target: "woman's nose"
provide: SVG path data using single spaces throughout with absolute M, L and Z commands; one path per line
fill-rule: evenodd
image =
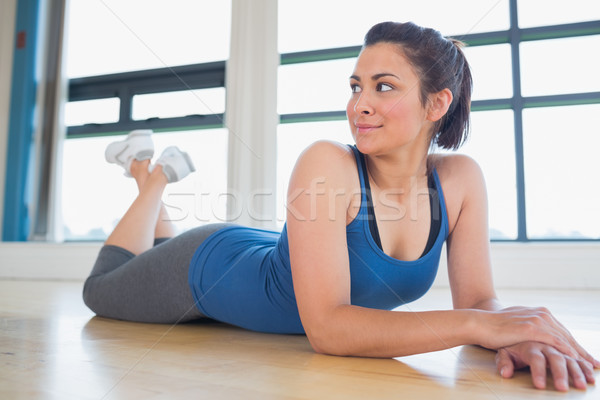
M 365 94 L 361 94 L 361 96 L 360 96 L 355 104 L 354 109 L 355 112 L 364 115 L 370 115 L 373 113 L 373 109 L 368 100 L 364 95 Z

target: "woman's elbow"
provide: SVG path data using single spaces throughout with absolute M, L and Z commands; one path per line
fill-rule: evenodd
M 350 356 L 352 353 L 347 345 L 346 341 L 341 338 L 340 335 L 333 334 L 324 329 L 313 329 L 311 330 L 307 330 L 307 337 L 311 346 L 316 353 L 324 355 L 341 356 Z
M 312 348 L 316 353 L 326 355 L 332 355 L 328 352 L 327 348 L 327 344 L 321 339 L 318 339 L 315 335 L 309 334 L 307 331 L 307 337 Z

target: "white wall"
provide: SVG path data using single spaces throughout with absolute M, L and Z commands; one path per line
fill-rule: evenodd
M 516 243 L 500 242 L 491 244 L 491 255 L 493 276 L 495 287 L 500 288 L 564 289 L 600 289 L 600 247 L 599 243 L 583 242 L 542 242 Z M 447 287 L 448 283 L 445 260 L 443 258 L 435 285 Z
M 3 221 L 5 178 L 6 172 L 6 154 L 8 134 L 8 129 L 10 106 L 11 84 L 14 42 L 14 35 L 16 15 L 16 0 L 2 0 L 0 3 L 0 61 L 0 101 L 0 228 Z
M 600 245 L 593 243 L 492 243 L 492 258 L 494 282 L 497 288 L 569 289 L 593 289 L 600 290 Z M 0 243 L 0 279 L 42 279 L 83 281 L 90 271 L 101 245 L 100 243 L 66 243 L 62 244 L 44 243 L 8 243 Z M 445 258 L 443 257 L 434 287 L 447 287 L 448 283 Z

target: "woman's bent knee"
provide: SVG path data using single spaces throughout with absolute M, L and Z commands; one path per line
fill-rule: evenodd
M 97 299 L 94 281 L 96 277 L 91 276 L 86 279 L 83 288 L 82 297 L 85 305 L 91 310 L 97 314 L 96 299 Z

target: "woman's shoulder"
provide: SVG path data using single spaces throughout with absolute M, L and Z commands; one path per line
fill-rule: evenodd
M 287 196 L 288 200 L 288 213 L 296 213 L 300 215 L 311 215 L 317 207 L 328 211 L 319 213 L 319 217 L 327 219 L 334 216 L 334 220 L 348 223 L 348 210 L 354 201 L 360 203 L 361 197 L 354 194 L 360 193 L 360 185 L 358 171 L 353 151 L 350 147 L 336 142 L 323 140 L 313 143 L 302 152 L 297 161 L 291 176 L 289 183 Z M 292 222 L 288 215 L 288 223 Z M 360 207 L 353 207 L 356 211 Z
M 288 188 L 288 196 L 293 195 L 299 191 L 306 190 L 327 193 L 347 193 L 349 199 L 353 189 L 360 186 L 356 161 L 352 149 L 347 145 L 332 141 L 320 140 L 307 147 L 299 156 L 291 175 Z
M 335 141 L 327 140 L 319 140 L 309 145 L 301 154 L 300 158 L 306 155 L 307 156 L 325 157 L 328 156 L 335 157 L 339 157 L 343 160 L 353 153 L 349 145 L 340 143 Z
M 313 176 L 348 175 L 349 168 L 354 167 L 349 170 L 356 174 L 356 161 L 352 149 L 347 145 L 338 142 L 326 140 L 319 140 L 308 146 L 300 155 L 296 163 L 295 171 L 301 170 Z
M 478 182 L 483 176 L 480 166 L 474 159 L 467 155 L 454 153 L 450 154 L 430 154 L 428 159 L 430 164 L 437 172 L 442 181 L 455 181 L 465 183 L 465 179 L 472 183 L 474 178 Z
M 437 172 L 442 188 L 445 200 L 448 216 L 450 232 L 452 232 L 458 219 L 466 205 L 474 206 L 477 208 L 486 207 L 487 199 L 485 182 L 481 168 L 475 160 L 467 155 L 459 154 L 437 154 L 429 156 L 430 165 L 434 167 Z

